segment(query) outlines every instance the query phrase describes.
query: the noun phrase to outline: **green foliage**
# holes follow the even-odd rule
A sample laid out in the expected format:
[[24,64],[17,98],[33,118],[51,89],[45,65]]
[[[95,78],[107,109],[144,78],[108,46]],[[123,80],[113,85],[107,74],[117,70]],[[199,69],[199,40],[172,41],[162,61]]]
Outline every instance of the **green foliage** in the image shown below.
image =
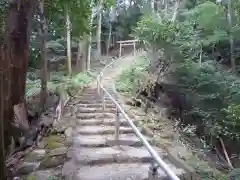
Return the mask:
[[138,23],[136,29],[135,27],[135,31],[134,35],[138,37],[139,39],[140,40],[148,42],[152,44],[154,43],[155,46],[159,47],[163,46],[164,43],[168,43],[173,42],[176,36],[176,32],[178,31],[178,26],[170,22],[169,20],[165,20],[161,23],[158,22],[160,22],[160,18],[158,16],[148,15],[144,15]]
[[221,136],[225,136],[234,139],[239,139],[240,135],[240,123],[239,119],[240,111],[240,106],[236,105],[240,103],[240,82],[239,78],[230,73],[223,70],[212,62],[208,62],[204,63],[200,68],[198,64],[190,61],[187,61],[177,68],[173,75],[176,81],[179,86],[179,90],[187,93],[191,100],[192,110],[188,113],[201,119],[205,126],[205,135],[211,135],[216,137]]
[[[188,103],[192,109],[187,114],[197,120],[191,124],[197,124],[204,125],[204,130],[203,135],[218,138],[219,136],[234,140],[239,140],[240,134],[240,123],[239,119],[240,113],[240,82],[239,77],[221,68],[219,64],[213,62],[214,54],[218,49],[220,54],[225,54],[224,58],[228,59],[229,45],[229,30],[225,5],[216,4],[210,1],[206,1],[195,5],[188,10],[179,11],[179,18],[173,23],[163,15],[156,15],[152,14],[144,15],[138,23],[134,31],[135,37],[141,40],[151,48],[159,49],[163,49],[165,57],[173,57],[175,62],[175,67],[171,74],[172,78],[178,87],[178,91],[186,93]],[[239,32],[240,28],[240,21],[237,21],[239,12],[235,4],[233,18],[233,32],[234,38],[239,39],[235,32]],[[170,59],[165,60],[170,62]]]
[[[55,92],[57,87],[61,87],[67,90],[75,90],[85,86],[90,82],[91,78],[88,74],[84,73],[81,73],[74,75],[71,77],[64,75],[67,73],[63,72],[52,72],[50,76],[50,80],[48,82],[47,86],[49,91],[54,92]],[[31,96],[40,92],[41,84],[40,79],[36,76],[36,72],[29,72],[28,75],[26,86],[26,97]]]
[[130,67],[123,70],[118,78],[116,82],[116,87],[118,91],[128,94],[129,93],[133,93],[139,86],[140,82],[144,80],[148,74],[147,73],[148,65],[147,60],[142,57],[138,59],[137,59],[135,63],[130,66]]
[[232,171],[229,176],[229,180],[240,180],[240,169],[239,168],[232,170]]
[[190,165],[195,169],[197,174],[199,178],[199,179],[204,180],[227,180],[227,175],[226,175],[215,169],[210,167],[207,162],[203,161],[196,157],[192,157],[192,158],[188,160],[189,165]]

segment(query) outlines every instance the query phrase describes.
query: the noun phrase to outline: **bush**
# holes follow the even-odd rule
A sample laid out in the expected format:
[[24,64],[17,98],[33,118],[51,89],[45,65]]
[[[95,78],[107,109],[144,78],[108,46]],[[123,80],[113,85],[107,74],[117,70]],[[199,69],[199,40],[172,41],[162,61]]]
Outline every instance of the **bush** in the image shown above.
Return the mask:
[[136,59],[135,63],[131,66],[130,67],[123,70],[118,78],[116,82],[116,87],[118,91],[125,93],[132,93],[137,89],[147,76],[148,72],[147,73],[148,66],[148,62],[146,58],[141,57],[137,59]]
[[239,77],[235,76],[219,67],[211,61],[203,63],[201,67],[197,64],[191,61],[186,61],[179,66],[173,74],[179,87],[181,91],[187,93],[190,98],[191,102],[189,102],[192,106],[192,110],[188,114],[195,116],[202,120],[202,121],[205,126],[205,130],[204,134],[211,135],[217,137],[220,135],[225,136],[232,139],[239,139],[240,135],[240,105],[240,82]]

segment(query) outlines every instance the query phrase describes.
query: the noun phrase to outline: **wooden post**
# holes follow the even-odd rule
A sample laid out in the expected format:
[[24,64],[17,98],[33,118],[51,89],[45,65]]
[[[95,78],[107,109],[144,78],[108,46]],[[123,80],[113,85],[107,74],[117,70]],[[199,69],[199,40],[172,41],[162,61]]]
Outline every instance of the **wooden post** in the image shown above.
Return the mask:
[[100,86],[102,77],[102,75],[99,76],[98,89],[98,93],[101,97],[101,92],[102,94]]
[[99,90],[99,77],[97,80],[97,91],[98,95],[100,95]]
[[105,94],[103,90],[102,91],[102,109],[104,112],[105,108]]
[[148,179],[151,180],[158,180],[158,175],[157,168],[154,163],[151,163],[150,167],[149,168],[148,175]]
[[136,47],[135,40],[133,44],[134,50],[134,57],[136,54]]
[[119,56],[120,57],[121,57],[122,45],[121,41],[120,43]]
[[119,139],[119,131],[120,121],[119,110],[117,106],[116,108],[116,114],[115,129],[115,141],[117,142]]

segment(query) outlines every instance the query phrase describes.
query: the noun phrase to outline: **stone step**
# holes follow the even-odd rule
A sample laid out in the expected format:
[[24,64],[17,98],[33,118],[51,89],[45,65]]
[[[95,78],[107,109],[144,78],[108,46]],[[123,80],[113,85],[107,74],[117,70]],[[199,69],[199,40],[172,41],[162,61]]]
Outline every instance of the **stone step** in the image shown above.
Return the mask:
[[[74,180],[149,180],[148,175],[149,167],[149,163],[125,163],[119,164],[115,163],[113,164],[107,164],[99,166],[81,166],[77,172],[75,176]],[[182,180],[184,179],[183,177],[184,171],[170,164],[168,164],[168,165],[178,177]],[[170,179],[159,167],[158,170],[158,178],[156,179],[163,180],[168,180]]]
[[[78,104],[102,104],[102,100],[83,100],[79,99],[81,100],[77,101]],[[105,100],[105,104],[114,104],[112,100]]]
[[98,108],[84,107],[79,107],[81,108],[77,108],[77,113],[102,113],[100,112],[107,113],[114,113],[116,112],[116,108],[105,108],[103,111],[102,107]]
[[[82,135],[93,135],[100,134],[98,135],[105,134],[114,134],[115,132],[115,127],[113,126],[81,126],[83,127],[78,127],[76,128],[76,132],[77,132]],[[120,127],[119,129],[119,133],[121,134],[126,133],[126,134],[133,133],[133,132],[132,128],[128,127]]]
[[97,113],[76,113],[76,117],[80,119],[93,119],[106,118],[110,118],[115,119],[116,117],[117,116],[113,113],[104,113],[101,112]]
[[[78,100],[83,101],[102,101],[102,97],[94,95],[90,96],[83,96],[78,98]],[[105,96],[105,100],[107,101],[111,101],[111,99],[109,97]],[[114,98],[115,100],[115,97]]]
[[[94,125],[92,126],[96,125],[100,125],[115,126],[115,122],[116,122],[115,118],[105,118],[103,119],[79,119],[77,120],[77,124],[82,125],[80,126],[85,126],[85,125],[89,126]],[[121,119],[120,120],[121,126],[129,127],[129,123],[123,118]],[[132,122],[137,123],[136,119],[135,121]]]
[[[97,93],[97,88],[93,88],[95,89],[86,89],[83,91],[83,95],[88,94],[93,94]],[[111,88],[104,88],[110,93],[117,93]]]
[[[126,163],[126,162],[130,163],[143,162],[141,163],[147,162],[151,162],[153,159],[147,150],[143,147],[139,147],[137,148],[129,146],[111,146],[113,147],[92,148],[77,148],[74,150],[78,152],[74,154],[74,158],[76,163],[80,165],[94,165],[94,166],[102,164],[117,163]],[[164,153],[160,151],[159,152],[160,157],[166,157],[165,153]]]
[[[108,147],[117,145],[130,146],[135,147],[139,147],[143,146],[142,142],[137,138],[135,134],[120,134],[119,139],[118,141],[115,140],[115,136],[112,134],[109,134],[105,135],[100,135],[82,136],[80,135],[75,137],[73,140],[75,145],[81,147],[90,147],[88,148],[95,147]],[[155,144],[154,143],[154,142],[151,138],[147,137],[146,138],[151,145]]]
[[[77,99],[81,99],[84,98],[82,99],[87,98],[91,99],[96,98],[101,99],[102,96],[99,95],[97,91],[94,93],[85,93],[81,95],[79,95],[75,98]],[[113,97],[116,98],[118,97],[115,93],[111,92],[108,93]],[[105,98],[109,98],[106,94]]]
[[[102,108],[102,103],[94,103],[96,104],[93,103],[91,104],[76,104],[75,106],[78,108],[82,108],[83,107],[88,108],[86,107],[93,108]],[[105,104],[105,108],[116,108],[116,105],[114,104]]]

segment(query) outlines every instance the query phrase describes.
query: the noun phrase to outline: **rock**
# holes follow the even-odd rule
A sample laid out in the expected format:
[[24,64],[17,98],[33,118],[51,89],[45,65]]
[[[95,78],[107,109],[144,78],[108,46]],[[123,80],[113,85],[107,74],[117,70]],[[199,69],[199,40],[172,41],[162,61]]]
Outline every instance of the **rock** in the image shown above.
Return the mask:
[[30,162],[35,162],[40,160],[43,159],[46,152],[46,150],[42,149],[37,149],[33,150],[30,154],[26,156],[25,161]]
[[30,173],[34,171],[39,167],[40,163],[30,162],[25,162],[21,164],[17,169],[17,170],[16,174],[19,175],[25,175]]
[[67,147],[59,147],[61,148],[57,148],[53,150],[49,153],[49,156],[53,156],[66,155],[67,151]]
[[57,167],[64,164],[66,162],[67,158],[65,155],[63,156],[52,156],[54,157],[47,156],[42,160],[38,169],[39,170],[50,168]]
[[54,129],[56,129],[56,131],[62,133],[60,132],[64,132],[67,128],[75,126],[75,123],[76,119],[71,117],[72,118],[66,117],[62,117],[58,120],[60,121],[55,121],[53,125]]
[[164,132],[160,133],[160,137],[164,139],[169,139],[173,140],[175,137],[175,136],[174,132],[168,131],[170,132]]
[[31,173],[27,178],[27,180],[53,180],[62,179],[58,177],[61,176],[61,171],[57,170],[59,169],[53,168],[55,169],[42,170]]
[[37,177],[34,175],[29,175],[27,178],[27,180],[37,180]]
[[57,142],[49,142],[46,147],[48,149],[54,149],[66,146],[64,144]]
[[57,148],[66,146],[66,141],[65,137],[64,137],[57,135],[52,135],[48,137],[45,137],[43,140],[46,148],[49,149],[55,149]]
[[39,141],[37,145],[39,149],[40,147],[42,149],[46,147],[46,143],[44,141],[40,141],[40,143]]
[[54,121],[52,117],[44,116],[44,115],[40,117],[41,122],[46,126],[48,127],[53,124],[53,120]]
[[66,176],[66,179],[70,179],[67,177],[70,177],[73,173],[74,175],[74,171],[75,173],[77,169],[78,168],[74,162],[70,161],[68,162],[66,162],[63,167],[62,170],[62,174],[65,178]]
[[72,137],[72,133],[73,129],[72,127],[68,127],[65,131],[65,133],[64,133],[67,138]]

